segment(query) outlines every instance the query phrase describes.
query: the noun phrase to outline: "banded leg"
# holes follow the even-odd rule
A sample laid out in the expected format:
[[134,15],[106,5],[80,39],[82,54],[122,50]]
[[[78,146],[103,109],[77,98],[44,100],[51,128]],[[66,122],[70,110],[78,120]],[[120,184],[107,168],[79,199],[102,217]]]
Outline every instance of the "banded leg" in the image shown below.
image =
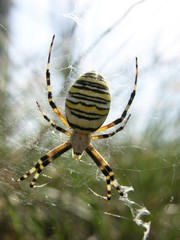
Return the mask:
[[51,56],[52,48],[54,41],[55,36],[54,34],[50,45],[48,58],[46,70],[46,79],[47,83],[48,95],[48,101],[53,110],[60,119],[65,125],[69,127],[69,125],[66,119],[61,113],[54,102],[52,96],[51,88],[50,77],[50,60]]
[[114,131],[106,134],[103,134],[92,136],[92,138],[90,139],[95,140],[104,138],[108,138],[114,135],[120,131],[122,131],[126,125],[131,115],[129,114],[125,121],[124,121],[123,125],[119,127]]
[[108,129],[120,123],[124,120],[131,105],[134,99],[136,92],[137,85],[138,73],[138,60],[136,56],[136,72],[135,77],[134,88],[131,94],[127,104],[122,114],[121,113],[121,117],[110,123],[106,125],[101,127],[97,130],[95,131],[98,132],[103,131]]
[[45,120],[48,121],[51,126],[57,130],[69,136],[71,135],[69,132],[62,128],[56,125],[53,121],[49,119],[47,115],[45,115],[45,114],[41,108],[38,102],[36,102],[39,109]]
[[108,164],[105,160],[97,151],[91,144],[86,150],[86,151],[89,155],[94,161],[105,176],[106,177],[107,189],[107,196],[102,196],[98,194],[95,193],[97,196],[101,198],[106,200],[110,200],[111,198],[111,184],[113,185],[121,196],[123,196],[123,193],[118,182],[117,181],[114,177],[114,174],[112,170]]
[[33,179],[30,184],[30,187],[34,187],[35,184],[37,180],[38,179],[41,172],[44,168],[45,167],[55,159],[70,149],[71,149],[71,145],[69,141],[67,141],[67,142],[57,147],[51,151],[49,152],[38,160],[35,166],[33,167],[28,171],[21,177],[16,181],[22,181],[26,179],[35,172],[36,172],[33,178]]

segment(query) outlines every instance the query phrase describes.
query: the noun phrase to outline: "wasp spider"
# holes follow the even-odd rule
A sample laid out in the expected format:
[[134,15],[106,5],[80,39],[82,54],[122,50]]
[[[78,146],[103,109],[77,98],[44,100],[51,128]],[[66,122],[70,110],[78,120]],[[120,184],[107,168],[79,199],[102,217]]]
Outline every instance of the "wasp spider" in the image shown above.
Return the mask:
[[[59,118],[70,130],[69,132],[55,124],[42,110],[38,102],[37,103],[38,107],[46,121],[54,128],[70,137],[68,141],[58,146],[41,157],[34,166],[21,177],[17,181],[23,181],[36,171],[29,187],[34,187],[37,180],[42,170],[50,163],[65,152],[72,148],[73,156],[76,159],[80,159],[84,151],[91,157],[105,176],[107,184],[107,196],[96,195],[106,200],[111,200],[111,185],[113,185],[121,196],[123,196],[123,192],[121,187],[118,182],[114,177],[114,173],[109,165],[93,146],[90,140],[94,140],[111,137],[124,128],[129,119],[130,115],[126,116],[129,108],[132,103],[136,93],[136,89],[138,73],[138,62],[136,57],[136,71],[134,88],[123,112],[119,118],[103,127],[102,125],[107,117],[110,107],[111,98],[107,84],[104,78],[95,71],[87,72],[76,80],[69,90],[65,103],[65,109],[66,117],[64,117],[54,103],[51,90],[50,77],[50,61],[53,43],[54,41],[55,35],[54,35],[51,42],[46,70],[46,76],[48,95],[48,102],[55,113]],[[118,126],[115,130],[109,133],[98,134],[94,135],[94,133],[101,132],[117,125],[123,122],[124,119],[124,124]]]

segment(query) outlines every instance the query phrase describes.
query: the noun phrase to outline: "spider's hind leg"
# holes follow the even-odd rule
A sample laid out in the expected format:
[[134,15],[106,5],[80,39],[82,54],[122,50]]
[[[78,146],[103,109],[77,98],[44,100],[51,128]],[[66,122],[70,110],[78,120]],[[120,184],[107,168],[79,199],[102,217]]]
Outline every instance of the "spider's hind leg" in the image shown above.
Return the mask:
[[30,184],[30,187],[34,187],[34,186],[36,182],[39,177],[40,174],[44,168],[45,167],[55,159],[61,155],[65,152],[72,148],[72,147],[69,141],[67,141],[67,142],[57,147],[51,151],[49,152],[38,160],[35,166],[34,166],[28,171],[20,177],[17,181],[22,181],[26,179],[35,172],[36,172]]
[[34,167],[33,167],[28,171],[21,177],[17,180],[20,181],[22,181],[26,179],[35,172],[36,172],[30,184],[30,188],[31,187],[33,188],[36,182],[39,177],[40,174],[44,167],[48,165],[48,164],[52,162],[52,157],[48,156],[49,155],[45,155],[39,159]]
[[102,196],[96,193],[90,189],[95,195],[101,198],[106,200],[110,200],[111,198],[111,185],[113,185],[116,189],[121,197],[122,195],[123,197],[123,191],[122,191],[120,186],[116,179],[114,178],[114,174],[112,170],[108,164],[105,160],[95,149],[91,144],[86,150],[86,151],[89,155],[94,161],[98,166],[99,168],[105,176],[106,177],[107,189],[107,196]]

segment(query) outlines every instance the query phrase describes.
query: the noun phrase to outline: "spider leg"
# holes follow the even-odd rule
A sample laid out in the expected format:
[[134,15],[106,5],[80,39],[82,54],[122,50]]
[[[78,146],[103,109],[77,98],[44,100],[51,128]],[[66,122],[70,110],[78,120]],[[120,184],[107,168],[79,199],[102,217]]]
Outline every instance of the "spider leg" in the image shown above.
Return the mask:
[[53,110],[59,118],[65,125],[69,127],[69,125],[66,119],[61,113],[57,107],[53,100],[51,89],[50,76],[50,60],[51,56],[52,48],[54,41],[55,36],[54,34],[50,45],[48,59],[46,69],[46,79],[47,83],[48,95],[48,101]]
[[49,124],[57,130],[69,136],[71,135],[69,132],[62,128],[58,126],[51,120],[50,120],[48,116],[46,115],[45,114],[40,106],[41,105],[37,102],[36,102],[39,109],[45,120],[49,122]]
[[41,172],[44,168],[45,167],[55,159],[60,156],[65,152],[72,148],[72,147],[69,140],[67,142],[57,147],[49,152],[38,160],[36,164],[28,171],[21,177],[16,181],[22,181],[26,179],[35,172],[33,179],[30,184],[30,187],[34,187],[35,184],[37,180],[38,179]]
[[96,195],[103,199],[108,200],[112,199],[111,198],[111,184],[113,185],[121,196],[123,196],[123,193],[119,184],[115,178],[114,179],[114,174],[112,170],[108,164],[105,160],[92,145],[88,145],[90,146],[86,149],[86,151],[89,155],[94,161],[105,176],[106,177],[107,189],[107,196],[102,196],[98,194],[94,194]]
[[95,140],[104,138],[108,138],[114,135],[120,131],[122,131],[126,125],[131,115],[129,114],[125,121],[124,121],[123,125],[122,125],[119,127],[114,131],[106,134],[103,134],[92,136],[92,138],[90,139]]
[[120,123],[124,120],[131,105],[134,99],[136,92],[137,83],[138,75],[138,60],[136,56],[136,72],[135,77],[134,88],[131,94],[127,104],[122,114],[121,113],[121,117],[116,119],[116,120],[106,125],[101,127],[97,130],[95,131],[98,132],[103,131],[108,129]]

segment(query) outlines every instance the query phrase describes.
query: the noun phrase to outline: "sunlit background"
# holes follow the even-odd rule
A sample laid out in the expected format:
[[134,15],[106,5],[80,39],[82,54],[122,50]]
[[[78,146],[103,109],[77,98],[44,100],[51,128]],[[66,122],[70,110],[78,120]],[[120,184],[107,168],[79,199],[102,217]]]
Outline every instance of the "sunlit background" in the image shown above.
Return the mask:
[[[179,4],[178,0],[110,0],[66,0],[25,0],[0,0],[0,61],[1,65],[0,81],[1,101],[0,108],[1,112],[0,121],[1,156],[0,181],[1,185],[0,196],[0,226],[7,225],[0,232],[0,239],[59,239],[145,239],[144,228],[134,223],[136,218],[118,197],[114,189],[113,200],[109,203],[105,203],[88,191],[89,187],[99,192],[105,192],[106,185],[93,162],[84,155],[82,164],[71,160],[71,152],[67,154],[47,169],[44,174],[49,176],[40,180],[41,184],[51,181],[47,185],[34,191],[28,187],[30,180],[19,184],[13,181],[32,166],[39,157],[66,140],[63,136],[51,129],[44,120],[36,105],[36,101],[40,102],[43,109],[51,119],[62,126],[48,105],[45,75],[49,47],[53,34],[56,34],[51,61],[51,77],[53,96],[60,110],[64,113],[64,103],[69,87],[79,76],[87,71],[95,70],[101,73],[106,79],[109,86],[112,98],[111,110],[106,123],[111,121],[120,116],[126,104],[133,89],[135,74],[135,57],[138,57],[139,72],[137,94],[130,109],[131,117],[125,129],[111,139],[95,143],[98,149],[110,164],[122,185],[133,186],[134,192],[130,192],[130,199],[140,206],[145,206],[151,214],[143,222],[152,222],[148,235],[150,239],[180,239],[180,197],[178,187],[180,183],[179,173],[180,107],[180,23]],[[105,212],[115,214],[116,217],[105,214]],[[74,207],[78,209],[79,213],[75,213]]]

